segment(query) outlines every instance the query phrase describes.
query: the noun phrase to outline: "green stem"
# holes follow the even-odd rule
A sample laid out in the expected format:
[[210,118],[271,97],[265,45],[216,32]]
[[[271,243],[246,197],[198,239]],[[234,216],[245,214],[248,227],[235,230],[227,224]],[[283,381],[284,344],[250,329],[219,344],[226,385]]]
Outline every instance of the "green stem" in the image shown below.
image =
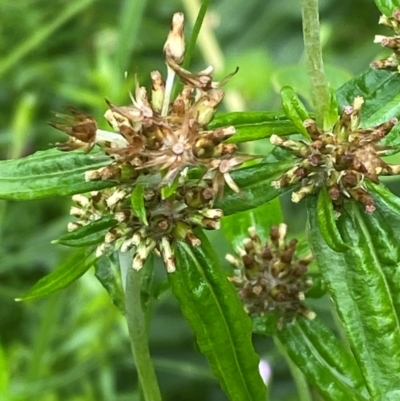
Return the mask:
[[137,271],[131,268],[131,259],[120,253],[120,264],[130,264],[127,270],[126,293],[126,317],[128,326],[130,343],[133,355],[138,373],[140,385],[145,401],[161,401],[161,396],[153,364],[150,355],[147,336],[145,317],[142,309],[141,298],[141,282],[142,276],[141,271]]
[[183,68],[188,69],[193,55],[197,40],[201,27],[203,23],[206,12],[210,2],[210,0],[203,0],[194,25],[185,57],[183,64]]
[[311,94],[316,115],[316,120],[319,126],[323,126],[323,120],[328,111],[329,105],[329,94],[325,76],[320,38],[320,31],[318,7],[318,0],[302,0],[302,10],[303,36],[306,56],[307,58],[307,65],[311,86]]
[[294,363],[290,358],[285,349],[283,345],[278,339],[277,337],[274,337],[274,342],[277,347],[281,353],[284,357],[288,365],[290,370],[297,389],[298,395],[298,401],[312,401],[312,396],[306,379],[304,375],[298,367]]

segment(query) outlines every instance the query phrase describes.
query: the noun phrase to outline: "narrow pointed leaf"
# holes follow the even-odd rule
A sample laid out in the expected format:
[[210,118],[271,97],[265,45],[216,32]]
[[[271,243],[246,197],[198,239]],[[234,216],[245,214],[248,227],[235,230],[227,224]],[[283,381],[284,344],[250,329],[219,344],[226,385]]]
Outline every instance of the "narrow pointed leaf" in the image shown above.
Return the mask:
[[113,215],[107,215],[109,216],[104,216],[99,219],[92,222],[84,226],[80,227],[75,230],[63,235],[58,239],[51,242],[55,244],[59,243],[60,244],[74,246],[73,244],[79,244],[79,240],[82,240],[88,237],[92,237],[96,235],[104,236],[107,231],[107,229],[115,225],[116,221]]
[[400,330],[397,295],[400,291],[400,282],[398,278],[399,260],[398,247],[394,240],[395,236],[391,228],[381,217],[379,208],[370,216],[354,202],[348,202],[338,222],[338,228],[343,240],[352,247],[344,253],[337,253],[327,246],[316,224],[316,201],[311,197],[308,202],[309,236],[312,248],[328,290],[334,302],[351,346],[366,382],[371,398],[386,401],[399,399],[400,383],[392,378],[394,373],[400,371]]
[[208,129],[213,129],[230,126],[234,126],[237,132],[225,142],[230,143],[239,143],[257,140],[269,137],[273,134],[282,135],[288,135],[296,132],[296,128],[288,117],[281,111],[269,111],[265,112],[241,112],[221,113],[217,114],[208,126]]
[[280,224],[283,220],[283,216],[279,199],[275,198],[270,202],[253,209],[224,217],[221,225],[223,233],[230,243],[235,247],[240,246],[242,243],[243,239],[249,236],[248,231],[248,227],[255,227],[258,234],[264,242],[266,240],[271,226]]
[[96,259],[95,254],[90,250],[84,249],[80,249],[74,253],[63,263],[52,272],[40,280],[22,297],[17,299],[17,301],[24,301],[47,296],[57,291],[66,287],[75,281],[85,273],[94,263]]
[[375,195],[379,196],[379,200],[400,217],[400,199],[390,191],[387,187],[382,184],[376,184],[368,180],[365,181],[365,182],[369,190]]
[[299,316],[294,322],[286,325],[280,330],[278,330],[276,335],[293,361],[302,371],[308,380],[318,391],[322,396],[325,401],[349,400],[354,401],[365,401],[369,400],[369,395],[366,389],[363,378],[354,358],[319,319],[311,320]]
[[134,213],[144,225],[148,225],[145,206],[144,201],[144,188],[145,188],[143,184],[137,184],[134,188],[131,195],[131,203],[132,209]]
[[[370,128],[387,121],[395,117],[400,118],[400,97],[398,89],[400,82],[400,73],[377,69],[368,69],[345,84],[337,91],[338,102],[341,107],[352,104],[355,97],[361,95],[364,99],[364,103],[361,112],[361,121],[360,126],[363,128]],[[390,132],[390,133],[381,140],[381,144],[388,146],[392,146],[393,150],[388,150],[386,154],[393,154],[398,152],[400,148],[400,124],[397,124]]]
[[282,194],[292,189],[287,187],[279,189],[273,188],[272,182],[280,178],[288,169],[292,164],[291,160],[287,159],[276,163],[260,163],[252,166],[239,169],[232,172],[231,176],[240,189],[240,193],[236,193],[226,188],[223,198],[217,202],[216,207],[221,208],[226,216],[235,213],[251,209],[259,206],[268,202]]
[[360,96],[364,97],[364,102],[361,112],[361,126],[367,128],[381,123],[399,115],[400,109],[398,98],[399,93],[397,89],[400,84],[400,73],[377,69],[368,69],[355,77],[339,88],[337,92],[338,102],[341,107],[352,104],[355,97]]
[[309,134],[303,124],[304,121],[310,118],[309,114],[305,107],[297,95],[291,87],[286,86],[281,89],[281,96],[282,106],[284,111],[287,116],[292,122],[296,128],[304,137],[309,138]]
[[110,163],[110,159],[98,152],[94,152],[86,154],[80,151],[66,152],[61,152],[54,149],[37,152],[30,156],[19,159],[3,161],[0,162],[0,199],[19,200],[25,200],[56,196],[71,195],[77,193],[82,193],[114,186],[115,183],[108,181],[85,181],[85,172],[89,170],[97,169]]
[[177,243],[175,249],[175,255],[177,267],[176,272],[169,275],[172,291],[179,301],[183,313],[195,334],[200,349],[206,357],[214,374],[218,378],[223,389],[231,401],[265,401],[267,396],[265,387],[258,372],[258,365],[259,359],[253,348],[251,338],[252,326],[251,321],[244,311],[236,291],[227,279],[226,275],[219,263],[216,255],[203,233],[197,231],[202,243],[199,248],[193,248],[182,242]]
[[318,226],[323,237],[328,246],[334,250],[338,252],[342,252],[350,248],[346,245],[340,235],[339,231],[336,225],[336,221],[333,208],[331,199],[330,198],[326,187],[324,186],[320,191],[318,196],[317,207],[317,220]]

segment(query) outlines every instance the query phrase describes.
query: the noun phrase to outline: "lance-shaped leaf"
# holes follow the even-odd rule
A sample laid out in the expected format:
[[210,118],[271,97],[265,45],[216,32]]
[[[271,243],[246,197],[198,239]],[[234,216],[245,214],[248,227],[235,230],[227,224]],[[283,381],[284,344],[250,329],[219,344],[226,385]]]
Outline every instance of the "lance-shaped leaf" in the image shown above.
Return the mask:
[[228,215],[257,207],[268,202],[282,194],[292,189],[288,187],[277,189],[271,185],[272,181],[279,179],[288,169],[293,164],[292,160],[287,159],[276,163],[268,163],[264,162],[252,166],[239,169],[232,172],[231,176],[240,189],[238,194],[227,188],[222,199],[217,202],[216,206],[224,211],[224,215]]
[[366,128],[372,125],[381,123],[399,115],[400,107],[397,98],[399,94],[397,87],[400,85],[400,74],[397,72],[393,72],[380,69],[369,69],[349,81],[337,90],[338,102],[340,106],[351,105],[356,96],[361,96],[365,99],[361,112],[361,126]]
[[365,181],[368,188],[374,195],[379,197],[379,201],[385,205],[389,209],[395,213],[400,219],[400,199],[390,191],[387,187],[382,184],[376,184],[368,180]]
[[208,126],[209,129],[214,129],[233,125],[237,132],[225,142],[229,143],[239,143],[257,140],[269,137],[273,134],[282,135],[287,135],[296,132],[296,128],[288,117],[281,111],[269,111],[267,112],[242,112],[220,113],[215,116],[213,120]]
[[327,188],[324,186],[320,191],[318,196],[317,207],[317,220],[318,226],[323,237],[325,241],[329,246],[329,247],[338,252],[342,252],[348,249],[349,247],[343,240],[340,235],[339,231],[336,225],[336,221],[332,204],[332,200],[329,196]]
[[283,220],[283,216],[279,199],[276,198],[271,201],[254,209],[234,214],[235,215],[225,216],[222,220],[222,224],[221,226],[224,234],[228,241],[235,247],[242,245],[243,239],[249,237],[248,228],[251,227],[255,227],[258,234],[263,242],[266,240],[271,226],[280,224]]
[[322,396],[325,401],[349,400],[354,401],[365,401],[369,400],[369,395],[366,389],[363,378],[354,357],[345,348],[325,325],[317,318],[313,320],[298,316],[294,322],[284,325],[282,329],[277,331],[276,335],[293,361],[301,370],[307,378],[310,383],[315,387]]
[[179,302],[183,313],[195,334],[200,349],[206,357],[214,374],[219,380],[223,389],[231,401],[266,401],[266,390],[258,371],[259,358],[254,351],[251,339],[252,326],[250,318],[246,314],[234,288],[229,282],[224,271],[218,262],[218,258],[207,239],[201,232],[197,231],[196,235],[201,239],[201,246],[197,248],[191,247],[185,243],[180,242],[176,244],[175,255],[177,268],[175,272],[169,275],[172,290]]
[[19,159],[3,161],[0,162],[0,199],[19,200],[25,200],[56,196],[71,195],[77,193],[82,193],[114,186],[115,183],[108,181],[85,181],[85,172],[89,170],[94,170],[109,164],[110,160],[99,152],[94,152],[86,154],[80,151],[66,152],[61,152],[54,149],[37,152],[30,156]]
[[309,114],[305,107],[297,95],[291,87],[286,86],[281,89],[281,96],[282,106],[288,118],[292,121],[293,125],[297,128],[298,132],[308,139],[309,135],[306,129],[303,124],[304,121],[310,118]]
[[380,11],[384,14],[388,16],[392,16],[393,12],[399,9],[400,8],[400,4],[398,0],[375,0],[375,2]]
[[104,216],[99,219],[92,222],[84,226],[80,227],[73,231],[65,234],[58,239],[52,241],[53,244],[60,244],[73,247],[82,247],[96,244],[102,242],[103,239],[109,228],[116,224],[116,221],[113,215],[107,215],[109,216]]
[[57,291],[66,287],[75,281],[80,277],[93,265],[96,260],[96,256],[92,250],[84,249],[80,249],[74,253],[63,263],[52,272],[38,281],[23,297],[16,299],[18,301],[24,301],[47,296]]
[[[361,121],[360,126],[363,128],[370,128],[390,120],[391,118],[400,118],[400,95],[398,89],[400,82],[400,73],[378,69],[368,69],[339,88],[337,92],[338,101],[340,106],[351,105],[356,96],[361,96],[365,99],[361,111]],[[389,134],[382,139],[381,143],[388,146],[393,146],[394,148],[391,152],[387,151],[387,154],[399,152],[400,146],[400,124],[397,124],[390,132]],[[400,4],[396,7],[400,8]]]
[[329,248],[319,231],[316,219],[316,199],[310,198],[308,202],[309,238],[313,251],[321,270],[322,275],[347,334],[352,349],[364,377],[372,400],[397,400],[400,393],[400,383],[392,378],[400,369],[400,327],[398,313],[399,301],[397,295],[400,291],[400,283],[398,279],[399,257],[398,245],[394,241],[395,236],[391,228],[382,217],[378,209],[371,215],[365,213],[355,202],[348,202],[338,222],[338,228],[343,240],[352,247],[344,253],[338,253]]

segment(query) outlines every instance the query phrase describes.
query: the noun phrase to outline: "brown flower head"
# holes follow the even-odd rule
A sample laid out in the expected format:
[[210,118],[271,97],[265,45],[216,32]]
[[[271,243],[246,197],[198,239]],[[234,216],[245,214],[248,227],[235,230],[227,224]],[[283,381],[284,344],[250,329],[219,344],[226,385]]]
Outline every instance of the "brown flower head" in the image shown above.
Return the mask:
[[326,186],[336,211],[340,213],[341,205],[345,199],[355,199],[363,204],[367,212],[373,212],[375,208],[373,200],[364,183],[365,178],[378,184],[380,175],[391,175],[400,173],[400,166],[387,164],[380,158],[390,149],[379,144],[379,141],[387,135],[397,122],[396,118],[369,129],[359,128],[360,112],[363,100],[360,96],[354,100],[353,106],[346,106],[337,122],[331,131],[323,131],[317,127],[315,121],[309,119],[303,123],[312,139],[299,141],[282,138],[276,135],[271,136],[271,142],[275,145],[287,150],[297,157],[296,164],[278,180],[271,184],[277,188],[292,186],[301,187],[292,193],[292,200],[297,203],[306,196],[319,190],[322,186]]
[[[222,193],[222,187],[225,183],[221,178],[221,174],[214,172],[221,166],[229,166],[229,171],[250,158],[235,155],[237,147],[222,143],[236,132],[234,127],[219,128],[213,131],[207,130],[207,125],[213,117],[217,107],[223,99],[224,92],[221,88],[236,71],[219,82],[213,80],[213,70],[211,66],[198,73],[193,73],[181,67],[185,49],[183,30],[184,17],[182,13],[176,13],[173,17],[172,26],[164,47],[164,51],[168,74],[165,81],[157,70],[151,73],[152,86],[151,97],[145,88],[140,86],[137,80],[134,95],[131,95],[132,104],[125,106],[117,106],[109,102],[105,117],[112,128],[114,132],[97,129],[96,121],[91,117],[72,109],[72,116],[57,116],[65,119],[63,123],[51,123],[55,128],[60,129],[70,135],[70,140],[65,144],[59,145],[59,149],[70,150],[80,147],[91,149],[95,144],[99,145],[112,160],[112,168],[108,168],[107,172],[120,171],[120,165],[139,171],[143,175],[162,175],[163,179],[160,185],[171,185],[186,167],[201,167],[205,175],[211,177],[216,193]],[[182,91],[174,100],[170,100],[174,79],[176,75],[184,85]],[[229,186],[238,190],[224,167],[222,176],[226,179]],[[101,173],[90,175],[91,179],[104,179],[105,175]]]
[[277,313],[280,317],[279,325],[291,320],[298,313],[312,318],[316,315],[303,306],[304,294],[311,284],[311,279],[306,277],[307,267],[311,260],[311,256],[300,260],[295,253],[297,240],[286,241],[286,224],[271,227],[269,239],[263,245],[253,226],[248,229],[250,237],[243,240],[243,246],[237,250],[238,256],[227,255],[227,259],[235,268],[235,274],[229,279],[238,289],[239,295],[243,302],[246,311],[250,314],[263,315],[273,313]]

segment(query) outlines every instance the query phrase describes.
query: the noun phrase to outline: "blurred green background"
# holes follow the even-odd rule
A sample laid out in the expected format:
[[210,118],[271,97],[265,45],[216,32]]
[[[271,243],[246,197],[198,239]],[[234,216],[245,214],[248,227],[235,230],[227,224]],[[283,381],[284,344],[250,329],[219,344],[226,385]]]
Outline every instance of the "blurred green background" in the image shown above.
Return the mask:
[[[100,119],[105,109],[104,97],[119,105],[129,101],[128,93],[136,72],[142,85],[149,85],[149,72],[155,69],[165,72],[162,50],[174,11],[184,11],[187,15],[186,34],[190,34],[192,25],[189,16],[196,13],[197,1],[187,0],[96,0],[0,0],[0,159],[17,158],[51,146],[65,137],[47,125],[54,111],[62,112],[65,106],[72,105],[93,114]],[[14,298],[20,296],[39,279],[53,269],[69,255],[69,250],[49,242],[64,233],[68,219],[70,200],[61,198],[20,203],[0,202],[0,401],[118,401],[138,399],[135,369],[131,357],[124,321],[91,271],[69,288],[47,299],[24,303],[15,303]],[[216,77],[221,78],[239,66],[241,71],[228,83],[225,110],[264,110],[281,108],[277,93],[282,85],[290,84],[308,101],[301,28],[300,0],[213,0],[210,7],[205,29],[207,35],[200,40],[191,68],[200,69],[211,63],[216,67]],[[221,401],[227,400],[210,373],[203,357],[198,353],[194,339],[173,297],[167,291],[157,303],[151,329],[151,349],[165,400]],[[377,25],[379,13],[372,0],[323,0],[320,5],[323,40],[328,77],[334,89],[365,69],[372,60],[385,56],[386,52],[373,43],[374,34],[388,34],[385,28]],[[269,340],[255,338],[257,350],[272,366],[271,400],[297,400],[296,388],[284,359]],[[304,227],[304,210],[283,199],[285,214],[291,221],[290,233],[300,235]],[[230,250],[219,233],[211,237],[223,252]],[[318,307],[322,315],[328,312],[329,302],[321,302]],[[259,149],[266,149],[269,141],[261,141]],[[128,79],[124,80],[124,71],[128,71]]]

